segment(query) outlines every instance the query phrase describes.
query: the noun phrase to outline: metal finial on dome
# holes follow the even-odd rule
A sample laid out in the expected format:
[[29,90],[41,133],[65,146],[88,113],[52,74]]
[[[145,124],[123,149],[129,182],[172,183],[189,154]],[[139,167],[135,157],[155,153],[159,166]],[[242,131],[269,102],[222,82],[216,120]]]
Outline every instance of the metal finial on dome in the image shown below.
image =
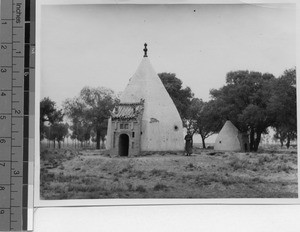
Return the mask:
[[147,57],[147,51],[148,51],[147,47],[147,43],[144,44],[144,50],[143,48],[144,53],[144,57]]

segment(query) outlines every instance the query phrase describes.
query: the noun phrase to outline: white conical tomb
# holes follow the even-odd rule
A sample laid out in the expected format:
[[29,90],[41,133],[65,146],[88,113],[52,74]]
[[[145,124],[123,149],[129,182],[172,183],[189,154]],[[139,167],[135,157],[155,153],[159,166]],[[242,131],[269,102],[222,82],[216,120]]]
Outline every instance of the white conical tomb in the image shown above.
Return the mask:
[[[140,151],[176,151],[184,149],[184,145],[182,121],[176,107],[157,74],[153,68],[147,56],[144,56],[137,70],[130,80],[124,91],[120,97],[120,103],[133,103],[140,102],[142,98],[144,101],[144,109],[141,124]],[[108,127],[108,141],[107,139],[108,148],[111,148],[111,137],[109,134],[112,133],[111,125],[111,121],[110,119]]]
[[215,142],[214,146],[214,150],[223,151],[243,151],[248,150],[249,145],[248,144],[247,138],[233,125],[231,121],[227,120],[218,135]]
[[153,68],[148,57],[144,57],[141,62],[138,68],[125,89],[120,98],[120,102],[123,103],[139,102],[141,98],[145,100],[144,107],[144,111],[142,119],[141,151],[150,151],[183,150],[184,146],[182,123],[180,116],[172,100],[160,79]]

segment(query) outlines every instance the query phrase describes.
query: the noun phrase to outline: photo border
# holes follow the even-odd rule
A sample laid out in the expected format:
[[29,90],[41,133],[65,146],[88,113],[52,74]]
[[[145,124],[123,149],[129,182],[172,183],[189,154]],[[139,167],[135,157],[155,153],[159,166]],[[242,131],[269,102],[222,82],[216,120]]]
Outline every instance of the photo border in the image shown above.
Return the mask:
[[[35,120],[35,133],[36,137],[35,152],[34,204],[35,207],[73,206],[129,206],[178,205],[295,205],[293,204],[300,205],[299,192],[299,151],[297,148],[298,156],[298,198],[234,198],[196,199],[163,199],[165,198],[157,199],[94,199],[44,200],[40,200],[40,155],[39,120]],[[41,7],[44,5],[59,5],[88,4],[140,4],[139,1],[123,1],[117,2],[110,0],[90,0],[86,1],[82,0],[38,0],[36,7],[36,71],[36,80],[35,119],[39,118],[40,111],[39,106],[40,98],[41,58],[40,46],[41,36]],[[251,1],[243,2],[230,0],[226,1],[198,1],[200,0],[178,1],[175,2],[171,1],[147,0],[141,4],[246,4],[295,3],[295,1],[288,2],[282,1],[255,1]],[[297,28],[297,53],[296,51],[297,60],[297,67],[299,63],[299,28]],[[298,109],[300,97],[299,96],[299,83],[297,82],[297,109]],[[297,3],[297,22],[299,22],[299,6]],[[297,128],[299,132],[300,127],[298,123]],[[299,77],[299,72],[297,72],[297,80]],[[299,140],[297,137],[297,144],[299,144]],[[299,113],[297,116],[297,121],[299,118]]]

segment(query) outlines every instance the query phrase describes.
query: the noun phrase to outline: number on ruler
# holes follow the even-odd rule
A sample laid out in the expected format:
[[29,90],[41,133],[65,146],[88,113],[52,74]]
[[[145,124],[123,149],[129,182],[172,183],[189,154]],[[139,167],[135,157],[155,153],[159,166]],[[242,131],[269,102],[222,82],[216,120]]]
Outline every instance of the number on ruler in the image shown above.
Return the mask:
[[6,212],[4,210],[0,210],[0,214],[4,214]]
[[20,174],[20,171],[15,170],[13,173],[16,175]]
[[1,49],[7,49],[7,45],[1,45]]
[[20,114],[21,112],[21,110],[14,109],[16,110],[13,111],[17,114]]
[[5,187],[4,186],[0,186],[0,191],[5,190]]
[[2,92],[1,95],[2,96],[6,96],[6,93]]
[[0,143],[6,143],[6,140],[4,139],[0,139]]
[[0,72],[4,73],[8,70],[4,68],[0,70],[2,71]]
[[1,166],[5,167],[5,163],[0,163],[0,167]]
[[0,120],[2,120],[6,119],[6,116],[4,115],[0,115]]

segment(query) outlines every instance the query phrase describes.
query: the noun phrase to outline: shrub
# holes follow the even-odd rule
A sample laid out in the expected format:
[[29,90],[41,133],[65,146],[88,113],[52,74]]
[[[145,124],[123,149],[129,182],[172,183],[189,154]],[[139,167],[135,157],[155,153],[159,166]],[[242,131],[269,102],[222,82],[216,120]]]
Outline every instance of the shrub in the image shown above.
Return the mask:
[[292,170],[294,169],[292,168],[286,164],[284,163],[282,164],[277,166],[277,171],[279,172],[283,171],[287,173],[289,173],[291,169]]
[[163,170],[154,169],[150,171],[150,175],[159,176],[163,177],[161,178],[174,177],[175,175],[175,173],[166,171],[164,170]]
[[242,160],[238,158],[234,158],[233,160],[229,162],[229,164],[235,171],[239,169],[244,169],[248,168],[249,164],[250,164],[249,161],[245,160]]
[[128,190],[128,191],[132,191],[133,189],[133,185],[130,183],[126,183]]
[[130,178],[131,177],[136,177],[140,179],[143,177],[144,173],[144,171],[138,170],[134,170],[132,171],[131,171],[128,177]]
[[168,186],[167,186],[163,184],[158,183],[158,184],[155,185],[153,189],[154,191],[167,190],[168,190]]
[[197,168],[192,164],[194,163],[190,163],[185,167],[188,169],[192,169]]
[[161,175],[162,171],[163,170],[154,169],[150,171],[150,174],[153,175],[157,176]]
[[136,191],[140,192],[141,193],[147,192],[146,191],[146,190],[142,185],[138,185],[136,189]]

